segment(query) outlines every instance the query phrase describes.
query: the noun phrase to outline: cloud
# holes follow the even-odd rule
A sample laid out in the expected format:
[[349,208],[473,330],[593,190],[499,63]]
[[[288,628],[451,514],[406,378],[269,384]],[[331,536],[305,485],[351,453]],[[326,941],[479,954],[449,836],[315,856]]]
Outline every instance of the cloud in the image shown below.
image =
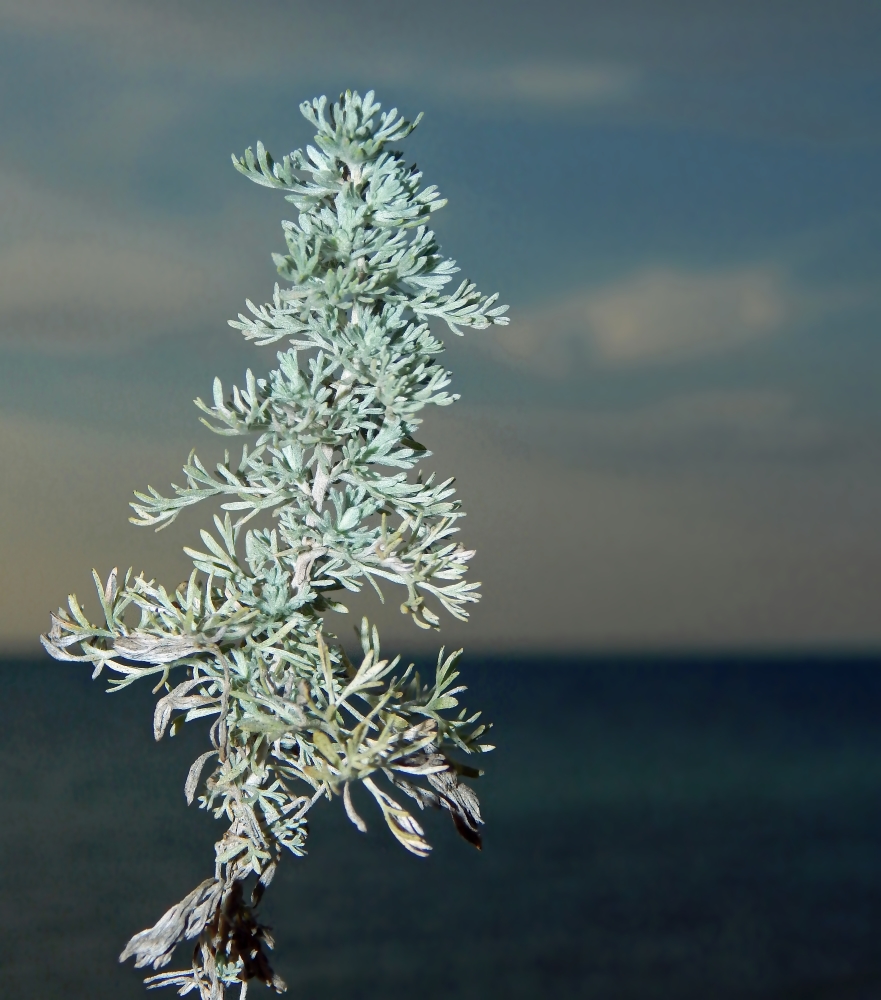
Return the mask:
[[175,260],[167,251],[124,245],[115,248],[102,242],[82,240],[61,244],[37,239],[0,253],[0,339],[40,350],[53,349],[112,348],[127,345],[135,339],[196,321],[200,298],[198,293],[206,278],[201,269],[188,261]]
[[[437,413],[422,438],[432,449],[441,475],[455,475],[467,515],[462,538],[477,549],[474,571],[484,582],[484,597],[471,623],[446,641],[472,644],[497,631],[499,648],[509,648],[533,629],[551,644],[712,646],[878,640],[878,612],[860,588],[877,575],[881,548],[871,542],[881,484],[875,453],[856,448],[829,448],[822,462],[804,453],[843,428],[826,428],[785,390],[767,389],[682,394],[625,412],[544,411],[525,407],[503,413],[492,407],[455,406]],[[573,431],[586,436],[583,446],[560,459],[560,436]],[[842,483],[860,483],[860,490],[842,489]],[[780,460],[800,453],[805,460]]]
[[[467,626],[445,621],[441,639],[451,648],[507,650],[602,647],[711,646],[879,640],[876,586],[881,556],[875,526],[881,494],[881,466],[873,456],[836,452],[833,475],[826,463],[649,463],[630,460],[617,468],[583,460],[583,453],[563,463],[540,444],[571,424],[573,414],[519,411],[502,430],[498,411],[461,405],[434,413],[423,438],[434,453],[429,469],[455,476],[467,516],[461,541],[478,549],[474,569],[485,595]],[[0,413],[0,451],[5,463],[0,483],[0,510],[9,511],[11,529],[0,533],[0,565],[10,568],[0,583],[0,648],[37,652],[36,635],[48,625],[48,613],[75,590],[93,615],[98,610],[88,571],[133,566],[171,587],[187,576],[190,566],[181,550],[208,521],[208,511],[193,511],[160,535],[128,524],[130,492],[149,483],[166,490],[193,441],[126,435],[110,423],[101,429]],[[771,391],[682,396],[625,414],[582,414],[582,425],[612,449],[625,441],[675,440],[678,434],[694,435],[708,423],[754,440],[799,418],[796,406],[785,394]],[[347,636],[361,609],[377,622],[388,649],[436,648],[437,636],[420,633],[398,612],[395,600],[381,606],[368,590],[347,619],[333,621]],[[526,428],[540,446],[509,447]]]
[[[223,291],[233,273],[244,282],[251,264],[243,262],[240,247],[219,247],[211,241],[211,219],[194,233],[191,219],[151,218],[131,205],[123,213],[110,204],[43,187],[29,178],[0,173],[0,198],[5,224],[0,237],[0,344],[37,352],[116,351],[144,338],[162,336],[173,330],[185,333],[209,323],[225,324]],[[223,220],[233,231],[240,222],[237,205],[232,205]]]
[[500,449],[531,462],[540,457],[583,468],[612,469],[692,468],[760,461],[814,462],[855,450],[854,441],[849,444],[846,431],[805,410],[792,393],[775,387],[741,387],[733,389],[685,391],[637,405],[599,408],[547,406],[494,407],[483,410],[473,407],[475,423],[491,429]]
[[584,316],[597,353],[604,361],[622,364],[679,357],[729,349],[747,341],[779,331],[790,316],[788,294],[778,274],[768,269],[751,268],[711,273],[693,273],[668,269],[649,270],[591,296],[585,304]]
[[[293,72],[303,78],[354,73],[376,82],[481,104],[547,104],[569,107],[603,105],[631,96],[638,82],[638,72],[621,62],[548,53],[546,45],[533,57],[498,49],[502,60],[487,64],[483,49],[450,37],[443,24],[433,26],[438,43],[427,45],[411,12],[376,31],[370,23],[359,25],[358,46],[340,44],[353,34],[351,15],[342,4],[337,10],[320,10],[313,6],[302,16],[303,31],[284,30],[271,19],[253,18],[253,6],[243,12],[240,5],[218,2],[211,17],[200,16],[199,10],[133,0],[34,0],[26,5],[13,5],[4,11],[0,0],[0,23],[38,39],[63,34],[65,41],[91,45],[99,37],[106,40],[98,56],[109,67],[146,70],[152,76],[160,64],[218,80],[259,79],[279,69],[289,77],[293,58]],[[455,44],[456,57],[451,60],[451,45]]]
[[709,271],[651,266],[603,287],[575,291],[550,304],[523,312],[506,331],[494,334],[494,344],[510,360],[552,375],[564,374],[578,357],[588,354],[601,363],[619,366],[687,361],[697,357],[731,350],[756,339],[770,336],[783,330],[795,316],[796,304],[791,284],[778,267],[756,265]]
[[465,96],[477,102],[524,101],[534,103],[572,106],[614,103],[632,96],[638,87],[640,78],[638,72],[625,66],[585,62],[568,62],[558,63],[534,61],[495,67],[474,67],[446,75],[437,74],[432,82],[437,90],[456,96]]
[[829,142],[877,140],[877,122],[865,98],[867,74],[875,72],[877,19],[862,0],[842,0],[834,7],[804,0],[799,21],[734,5],[714,5],[699,15],[683,0],[662,5],[634,2],[611,5],[588,0],[549,0],[540,4],[508,4],[500,18],[498,5],[448,0],[440,18],[433,9],[394,0],[374,0],[366,17],[363,4],[258,0],[246,5],[228,0],[183,4],[159,0],[0,0],[0,26],[12,38],[85,57],[90,75],[110,68],[132,77],[172,80],[181,94],[194,79],[214,90],[230,85],[282,86],[298,101],[314,87],[332,94],[341,86],[388,86],[412,98],[468,99],[472,108],[521,114],[550,105],[567,114],[574,107],[591,108],[595,118],[640,123]]
[[0,450],[4,463],[4,473],[0,480],[0,509],[4,510],[5,528],[0,534],[0,564],[5,568],[0,588],[0,645],[37,651],[37,635],[49,625],[49,611],[66,604],[65,596],[72,589],[86,599],[90,613],[95,611],[94,588],[88,581],[93,565],[105,576],[113,566],[143,568],[152,576],[157,563],[169,583],[185,578],[188,564],[177,539],[158,543],[154,532],[135,528],[127,521],[132,490],[152,481],[163,486],[179,467],[187,446],[178,439],[130,439],[109,421],[105,427],[80,426],[67,420],[51,421],[0,412]]

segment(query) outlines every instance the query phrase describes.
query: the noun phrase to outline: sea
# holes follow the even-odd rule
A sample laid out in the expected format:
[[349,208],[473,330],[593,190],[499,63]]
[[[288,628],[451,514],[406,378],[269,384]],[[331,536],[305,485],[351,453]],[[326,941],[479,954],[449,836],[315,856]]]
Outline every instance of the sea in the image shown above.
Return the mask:
[[[876,1000],[881,994],[881,655],[790,654],[644,654],[612,656],[464,656],[465,705],[485,712],[497,749],[480,761],[486,772],[476,783],[486,821],[482,851],[459,838],[445,813],[419,816],[435,849],[426,860],[404,853],[365,796],[355,800],[370,829],[362,835],[346,820],[339,799],[314,808],[308,857],[285,859],[258,912],[275,937],[274,966],[288,983],[288,995],[305,1000],[525,1000],[579,998],[608,1000]],[[130,934],[146,927],[213,871],[213,845],[221,823],[184,802],[183,785],[191,760],[207,746],[207,723],[195,722],[174,739],[152,740],[152,696],[146,686],[110,695],[79,666],[46,659],[1,662],[3,739],[0,762],[0,995],[6,1000],[124,1000],[145,996],[141,971],[117,959]],[[188,947],[182,947],[173,968],[188,965]],[[255,984],[247,998],[274,995]]]

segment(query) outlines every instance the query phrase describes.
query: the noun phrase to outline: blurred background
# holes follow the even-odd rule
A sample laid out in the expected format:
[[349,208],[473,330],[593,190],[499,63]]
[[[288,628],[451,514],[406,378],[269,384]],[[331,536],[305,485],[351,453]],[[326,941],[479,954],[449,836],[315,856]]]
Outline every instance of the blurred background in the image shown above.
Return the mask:
[[[0,882],[1,972],[12,997],[140,996],[138,975],[114,964],[122,944],[205,876],[215,831],[204,815],[185,810],[180,786],[205,732],[154,748],[147,691],[107,701],[96,684],[44,656],[36,637],[72,590],[94,611],[90,571],[132,566],[171,586],[189,573],[184,554],[205,520],[197,509],[159,535],[127,523],[132,490],[176,482],[190,448],[215,461],[223,449],[199,423],[192,399],[274,366],[277,347],[253,348],[226,324],[251,300],[269,298],[287,202],[245,181],[229,161],[259,139],[278,157],[313,138],[298,102],[353,87],[424,121],[403,149],[450,201],[434,220],[443,248],[480,287],[511,303],[511,326],[446,339],[458,405],[429,416],[422,437],[440,474],[455,475],[468,517],[461,532],[486,595],[469,622],[427,637],[397,614],[358,603],[380,621],[386,647],[430,659],[439,641],[466,647],[465,678],[499,730],[485,786],[489,831],[483,856],[443,835],[428,863],[400,857],[377,829],[362,839],[325,806],[309,861],[290,865],[267,898],[288,978],[300,996],[501,996],[862,998],[881,996],[881,965],[874,945],[881,898],[879,717],[881,406],[878,395],[881,239],[881,8],[875,0],[619,0],[365,1],[0,0],[0,640],[8,738]],[[391,904],[403,890],[415,901],[404,922]]]

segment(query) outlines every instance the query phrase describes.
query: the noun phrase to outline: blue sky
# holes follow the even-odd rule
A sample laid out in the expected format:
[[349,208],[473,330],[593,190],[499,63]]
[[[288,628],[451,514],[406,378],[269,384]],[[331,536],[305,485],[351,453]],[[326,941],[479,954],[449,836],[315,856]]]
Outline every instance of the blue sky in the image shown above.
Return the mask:
[[[78,0],[0,2],[0,461],[1,643],[26,650],[70,589],[87,592],[90,569],[132,564],[171,584],[186,571],[181,549],[201,527],[198,513],[158,537],[127,524],[130,491],[175,480],[190,447],[217,454],[191,403],[219,373],[226,383],[273,366],[274,351],[246,346],[226,324],[244,305],[270,294],[286,203],[235,174],[228,157],[261,139],[279,155],[312,139],[297,103],[318,93],[374,88],[383,104],[426,117],[404,149],[450,200],[435,222],[444,248],[481,287],[511,303],[512,326],[449,343],[448,361],[462,402],[429,420],[424,437],[441,472],[456,475],[469,517],[463,530],[486,594],[468,626],[444,629],[444,640],[494,648],[875,646],[881,636],[877,606],[881,569],[878,393],[881,238],[881,82],[877,62],[881,9],[877,3],[493,2],[327,4]],[[393,641],[412,645],[423,640],[390,614],[381,619]]]

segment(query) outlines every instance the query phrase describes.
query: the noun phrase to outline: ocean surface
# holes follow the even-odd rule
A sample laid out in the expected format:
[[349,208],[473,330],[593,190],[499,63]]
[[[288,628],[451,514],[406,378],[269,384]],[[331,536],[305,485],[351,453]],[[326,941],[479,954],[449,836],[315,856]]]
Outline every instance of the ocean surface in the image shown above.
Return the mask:
[[[360,802],[370,831],[362,836],[345,819],[338,801],[314,809],[308,858],[287,858],[259,911],[276,936],[275,966],[289,984],[288,996],[309,1000],[585,998],[596,1000],[875,1000],[881,996],[881,656],[645,657],[463,659],[464,702],[494,719],[496,751],[483,759],[487,774],[477,783],[487,825],[482,853],[458,838],[445,814],[423,816],[435,850],[426,861],[405,854],[364,800]],[[190,762],[207,745],[206,724],[157,745],[151,736],[152,698],[147,687],[110,696],[83,669],[46,660],[0,663],[3,700],[0,848],[0,996],[7,1000],[116,1000],[173,993],[144,994],[140,973],[116,960],[130,934],[149,925],[213,870],[213,843],[222,825],[184,802],[182,787]],[[258,985],[248,998],[275,995]],[[187,965],[186,947],[174,967]]]

